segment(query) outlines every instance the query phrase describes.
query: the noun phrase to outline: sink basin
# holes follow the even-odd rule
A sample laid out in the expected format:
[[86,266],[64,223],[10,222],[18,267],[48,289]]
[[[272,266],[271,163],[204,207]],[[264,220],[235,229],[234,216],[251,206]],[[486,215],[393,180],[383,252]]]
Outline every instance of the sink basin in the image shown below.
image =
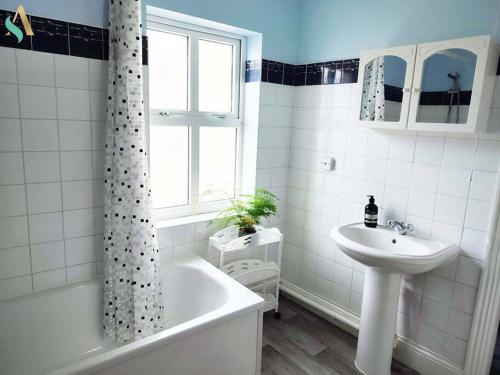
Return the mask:
[[372,228],[366,227],[363,222],[336,226],[330,231],[331,236],[338,247],[347,255],[366,266],[358,343],[355,362],[356,367],[365,375],[390,375],[393,346],[396,332],[397,316],[401,278],[402,274],[414,274],[426,272],[452,261],[458,254],[460,250],[457,246],[432,239],[423,238],[413,235],[400,235],[391,229],[383,226]]
[[339,226],[334,228],[330,232],[334,241],[344,253],[359,262],[370,267],[379,267],[394,272],[405,274],[414,274],[427,272],[452,260],[458,253],[460,249],[453,244],[441,242],[437,240],[418,237],[414,235],[399,235],[391,229],[383,226],[375,228],[368,228],[362,223],[356,223]]

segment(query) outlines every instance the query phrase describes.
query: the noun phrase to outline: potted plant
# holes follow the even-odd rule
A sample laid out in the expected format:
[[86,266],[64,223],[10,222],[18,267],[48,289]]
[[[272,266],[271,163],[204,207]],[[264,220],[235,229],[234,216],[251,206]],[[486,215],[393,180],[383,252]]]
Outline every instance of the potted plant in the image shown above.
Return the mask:
[[254,195],[241,195],[239,199],[231,199],[231,206],[226,209],[219,214],[220,218],[217,220],[225,226],[236,225],[239,229],[239,236],[241,236],[256,233],[256,225],[260,224],[263,219],[273,216],[278,216],[277,208],[277,204],[279,200],[274,194],[265,189],[257,188]]

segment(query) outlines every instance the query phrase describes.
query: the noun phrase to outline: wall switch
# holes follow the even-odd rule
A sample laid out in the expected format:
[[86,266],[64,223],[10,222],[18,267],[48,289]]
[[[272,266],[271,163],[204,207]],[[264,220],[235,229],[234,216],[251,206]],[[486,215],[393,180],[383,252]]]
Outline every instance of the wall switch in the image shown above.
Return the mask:
[[335,169],[335,159],[330,157],[325,157],[320,160],[320,170],[327,171],[331,171]]

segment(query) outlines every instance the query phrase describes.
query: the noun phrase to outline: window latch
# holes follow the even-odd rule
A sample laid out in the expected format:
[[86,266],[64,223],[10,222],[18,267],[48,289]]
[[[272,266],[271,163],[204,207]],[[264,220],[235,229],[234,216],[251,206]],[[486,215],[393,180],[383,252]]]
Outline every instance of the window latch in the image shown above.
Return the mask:
[[168,111],[166,112],[160,111],[159,114],[161,116],[167,116],[180,115],[184,114],[181,112],[172,112]]
[[220,119],[222,119],[226,118],[226,115],[224,114],[213,114],[211,115]]

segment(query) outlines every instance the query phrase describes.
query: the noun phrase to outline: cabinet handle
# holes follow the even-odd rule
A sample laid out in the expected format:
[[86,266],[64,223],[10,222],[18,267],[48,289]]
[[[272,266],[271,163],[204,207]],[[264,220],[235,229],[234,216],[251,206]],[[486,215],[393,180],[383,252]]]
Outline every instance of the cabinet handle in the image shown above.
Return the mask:
[[403,88],[403,90],[402,91],[406,93],[410,92],[412,90],[409,88]]
[[420,92],[420,88],[413,88],[412,91],[414,93],[419,93]]

